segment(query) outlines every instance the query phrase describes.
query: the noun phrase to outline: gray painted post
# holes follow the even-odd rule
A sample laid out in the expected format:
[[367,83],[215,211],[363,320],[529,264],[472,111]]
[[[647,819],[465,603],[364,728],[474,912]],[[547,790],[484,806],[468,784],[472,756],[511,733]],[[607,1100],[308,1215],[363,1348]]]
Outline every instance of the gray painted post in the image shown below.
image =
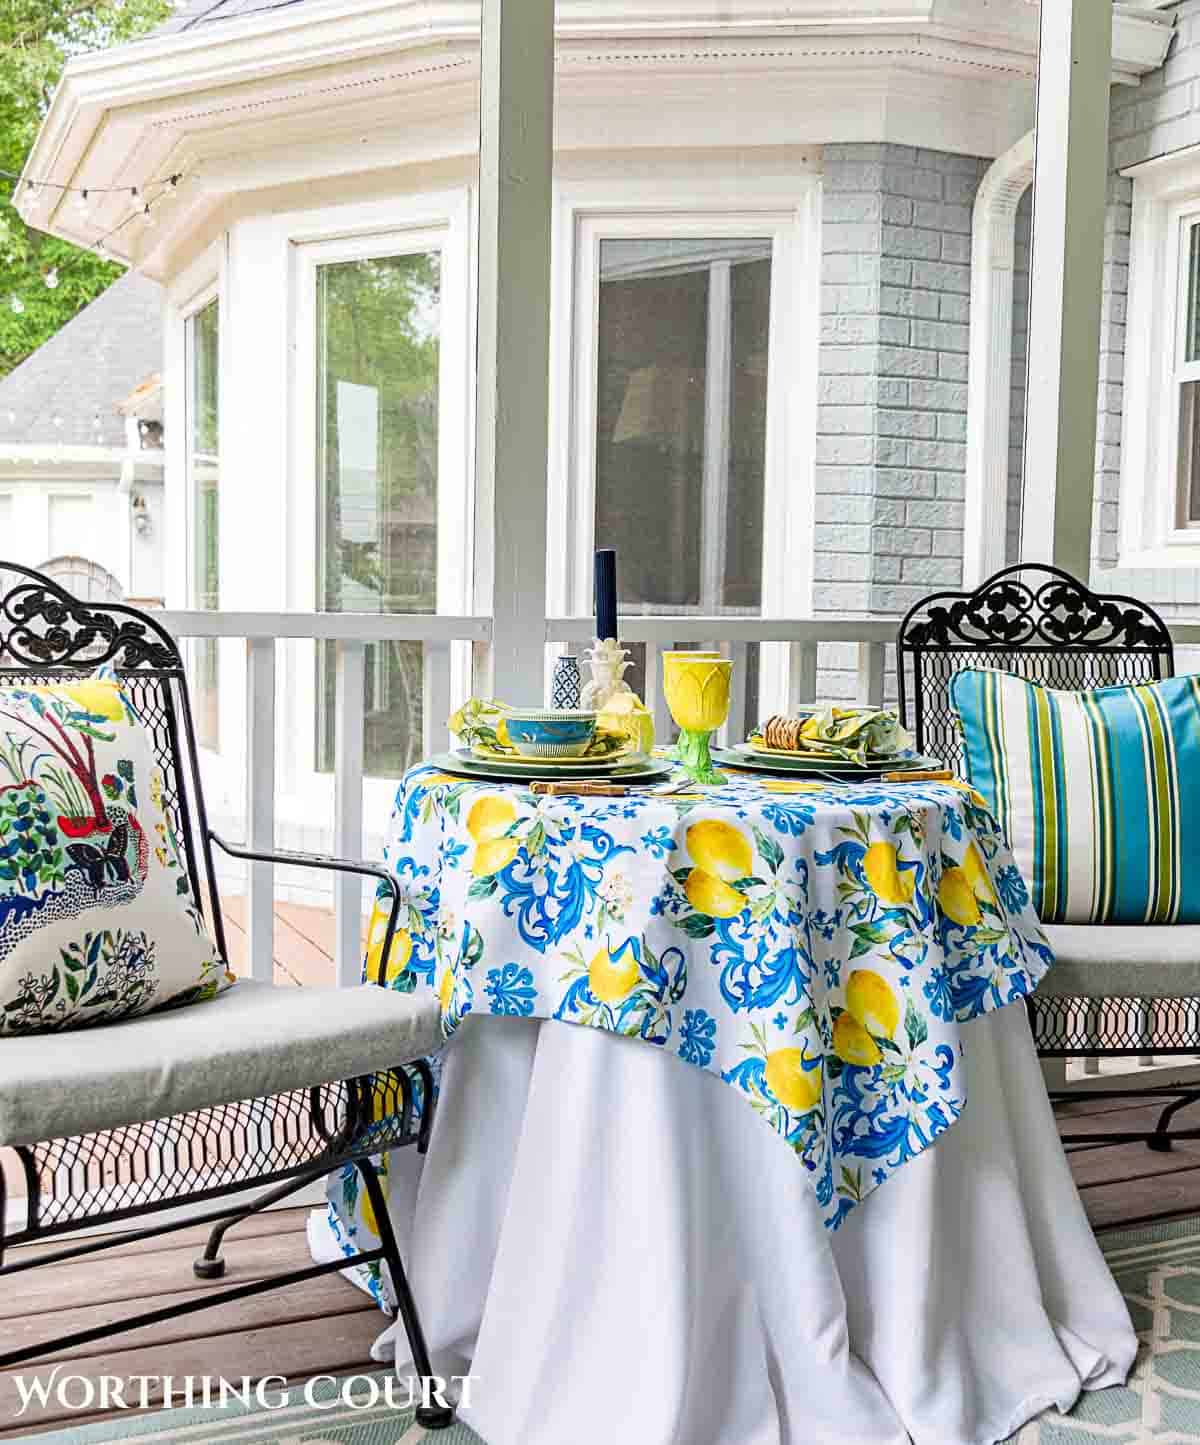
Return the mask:
[[478,503],[476,597],[483,606],[490,597],[493,616],[492,671],[495,689],[512,703],[537,704],[543,697],[546,600],[546,544],[554,50],[554,0],[484,0],[482,40],[476,475]]
[[1041,8],[1034,191],[1024,496],[1021,555],[1024,560],[1052,561],[1086,580],[1089,574],[1094,479],[1110,83],[1112,7],[1108,0],[1058,0]]

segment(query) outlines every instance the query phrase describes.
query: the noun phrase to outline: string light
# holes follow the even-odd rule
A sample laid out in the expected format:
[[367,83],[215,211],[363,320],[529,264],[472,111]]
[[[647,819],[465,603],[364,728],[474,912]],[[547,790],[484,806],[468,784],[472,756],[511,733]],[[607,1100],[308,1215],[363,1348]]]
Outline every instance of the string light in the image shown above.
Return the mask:
[[[91,202],[96,196],[124,195],[129,197],[132,207],[122,220],[89,244],[79,247],[79,254],[58,265],[49,266],[42,274],[42,281],[48,291],[57,289],[62,278],[89,252],[105,262],[111,259],[108,242],[133,221],[138,219],[147,230],[156,225],[155,207],[169,196],[176,194],[183,178],[182,171],[151,179],[145,186],[82,187],[31,178],[24,181],[24,196],[31,203],[42,199],[46,191],[58,192],[63,198],[72,195],[80,215],[85,218],[91,214]],[[11,293],[8,304],[15,315],[23,314],[26,306],[18,294]],[[14,192],[20,188],[20,174],[0,168],[0,181],[8,180],[14,183]],[[16,259],[10,254],[7,259],[11,265]]]

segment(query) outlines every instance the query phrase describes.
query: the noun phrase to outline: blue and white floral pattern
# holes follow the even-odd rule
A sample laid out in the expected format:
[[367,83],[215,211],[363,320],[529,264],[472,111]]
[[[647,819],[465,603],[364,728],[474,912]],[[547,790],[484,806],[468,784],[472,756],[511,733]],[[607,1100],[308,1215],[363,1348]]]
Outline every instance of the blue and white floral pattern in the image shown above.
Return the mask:
[[[409,900],[387,974],[394,987],[435,989],[448,1038],[468,1012],[555,1019],[636,1037],[724,1080],[784,1139],[810,1174],[825,1223],[835,1229],[853,1207],[954,1123],[965,1107],[964,1023],[1031,994],[1053,958],[996,821],[978,794],[959,783],[833,784],[743,776],[692,792],[619,798],[537,797],[519,785],[475,784],[419,766],[400,785],[387,857]],[[356,1204],[334,1180],[330,1197],[344,1234],[353,1236],[360,1222]]]

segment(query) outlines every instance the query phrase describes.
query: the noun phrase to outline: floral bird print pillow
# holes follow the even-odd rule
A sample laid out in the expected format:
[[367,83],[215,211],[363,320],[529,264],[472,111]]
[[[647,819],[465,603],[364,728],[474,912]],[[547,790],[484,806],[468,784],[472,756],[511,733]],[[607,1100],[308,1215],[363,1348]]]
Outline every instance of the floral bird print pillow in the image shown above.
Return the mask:
[[163,801],[164,780],[131,702],[116,678],[102,673],[76,682],[0,689],[0,1037],[102,1024],[165,1007],[208,1000],[234,981],[205,928]]

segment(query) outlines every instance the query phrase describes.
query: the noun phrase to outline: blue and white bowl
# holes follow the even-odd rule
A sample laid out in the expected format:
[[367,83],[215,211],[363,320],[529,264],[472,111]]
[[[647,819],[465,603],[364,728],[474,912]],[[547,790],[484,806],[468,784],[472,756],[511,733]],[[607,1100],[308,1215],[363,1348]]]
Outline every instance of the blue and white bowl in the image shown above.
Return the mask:
[[591,711],[548,709],[511,710],[504,715],[505,727],[511,743],[522,756],[533,758],[568,758],[581,757],[587,753],[595,738],[597,729],[597,712]]

